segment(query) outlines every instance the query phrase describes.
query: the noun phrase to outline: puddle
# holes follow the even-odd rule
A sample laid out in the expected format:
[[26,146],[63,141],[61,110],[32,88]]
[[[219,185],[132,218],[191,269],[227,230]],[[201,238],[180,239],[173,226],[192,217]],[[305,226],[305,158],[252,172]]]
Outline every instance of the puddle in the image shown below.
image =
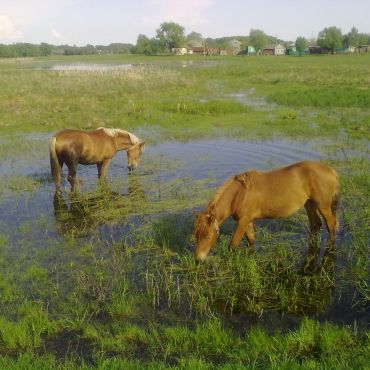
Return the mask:
[[[305,159],[319,160],[322,156],[311,145],[281,140],[251,141],[242,141],[218,139],[191,141],[186,143],[174,142],[146,146],[141,165],[136,172],[141,177],[154,172],[153,165],[159,180],[164,181],[184,178],[201,179],[216,179],[216,184],[220,184],[229,176],[252,169],[269,169]],[[41,153],[28,153],[27,157],[16,157],[6,158],[0,164],[0,176],[46,176],[49,172],[49,160],[47,152],[47,140],[50,135],[45,134],[25,136],[25,140],[32,142],[33,147],[42,149]],[[127,176],[127,161],[125,152],[116,154],[111,163],[107,175],[110,180]],[[96,186],[97,176],[96,166],[85,166],[79,165],[77,177],[83,182],[83,190],[91,190]],[[51,193],[53,188],[51,183],[47,190]],[[64,176],[64,185],[68,187],[66,180]],[[64,166],[64,175],[67,173]],[[32,163],[29,162],[32,156]]]
[[[178,210],[181,210],[181,197],[188,197],[192,189],[199,189],[199,193],[208,188],[209,191],[223,183],[228,177],[254,168],[262,170],[284,165],[304,159],[321,159],[320,154],[308,145],[284,140],[252,141],[244,141],[213,139],[209,140],[192,141],[187,143],[171,142],[155,145],[147,145],[140,165],[133,175],[127,175],[127,160],[125,152],[117,153],[110,164],[107,174],[110,191],[118,197],[113,199],[117,206],[125,208],[129,202],[146,200],[152,202],[166,201],[170,202],[173,196],[179,198]],[[2,198],[0,205],[0,214],[5,215],[1,218],[0,231],[6,230],[14,242],[24,236],[18,230],[23,225],[29,223],[32,230],[32,236],[36,239],[45,234],[45,226],[49,237],[63,237],[63,233],[69,229],[77,229],[84,218],[84,225],[80,235],[85,236],[94,231],[98,233],[100,239],[108,241],[114,240],[119,241],[127,231],[127,220],[113,226],[97,223],[93,216],[85,217],[100,206],[104,209],[102,202],[113,200],[105,198],[96,200],[97,205],[84,203],[87,199],[82,199],[79,204],[72,204],[68,194],[70,187],[66,178],[67,168],[63,168],[62,188],[64,192],[63,204],[56,210],[54,199],[54,184],[51,182],[47,144],[49,135],[33,133],[25,136],[25,140],[30,143],[27,147],[32,148],[26,155],[6,157],[0,164],[0,194]],[[97,188],[97,170],[95,165],[89,166],[78,165],[77,176],[80,182],[82,194],[93,191]],[[165,212],[168,208],[145,209],[150,215],[157,210]],[[200,194],[202,205],[207,202],[208,196]],[[59,216],[62,209],[69,213],[69,217]],[[39,225],[38,220],[41,214],[45,224]],[[40,247],[44,244],[41,237]]]
[[133,64],[103,64],[81,63],[77,63],[73,64],[69,63],[70,64],[61,64],[47,65],[36,68],[37,69],[56,71],[122,71],[129,70],[133,68]]
[[17,69],[47,70],[52,71],[63,71],[90,72],[88,71],[100,72],[123,71],[130,70],[137,67],[156,67],[173,69],[184,68],[211,68],[221,63],[219,61],[201,60],[196,61],[192,60],[170,60],[152,61],[145,63],[117,63],[113,62],[111,63],[75,62],[71,61],[61,62],[60,60],[56,61],[39,61],[31,59],[29,60],[20,60],[17,64]]
[[232,98],[238,102],[245,105],[258,109],[263,110],[276,108],[277,106],[276,104],[268,102],[265,98],[255,96],[255,90],[256,89],[252,88],[248,90],[243,92],[234,93],[227,95],[227,96]]

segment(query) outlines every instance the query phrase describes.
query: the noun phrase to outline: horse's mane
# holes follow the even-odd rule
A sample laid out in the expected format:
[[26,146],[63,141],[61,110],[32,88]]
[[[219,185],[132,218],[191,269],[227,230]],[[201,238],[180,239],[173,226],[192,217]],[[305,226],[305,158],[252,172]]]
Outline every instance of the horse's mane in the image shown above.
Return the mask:
[[195,227],[195,236],[197,237],[209,229],[209,222],[206,222],[207,218],[211,220],[214,219],[216,205],[230,185],[236,181],[241,183],[243,187],[248,188],[249,185],[254,183],[254,178],[258,171],[253,170],[247,172],[236,175],[226,180],[223,185],[220,186],[206,208],[203,212],[198,214],[196,218]]
[[195,225],[195,236],[196,238],[203,233],[208,230],[209,226],[209,224],[206,220],[207,218],[214,217],[214,210],[215,206],[221,197],[224,192],[228,187],[234,180],[234,177],[232,177],[225,181],[225,182],[222,186],[218,188],[215,194],[204,211],[200,213],[197,214]]
[[218,188],[215,194],[209,203],[207,209],[211,207],[213,205],[217,204],[221,197],[225,191],[229,186],[233,181],[234,183],[234,177],[231,177],[225,181],[225,183]]
[[115,128],[111,128],[99,127],[98,130],[101,129],[103,130],[106,135],[113,137],[117,137],[119,134],[128,135],[132,144],[136,144],[140,142],[140,141],[137,136],[127,131],[121,129]]
[[259,173],[255,170],[251,170],[234,176],[234,180],[239,182],[246,188],[252,184],[254,183],[256,174]]
[[205,211],[205,212],[210,211],[211,211],[214,205],[217,204],[220,199],[226,190],[232,183],[236,181],[240,182],[243,186],[243,187],[248,188],[249,185],[254,183],[255,174],[256,176],[257,172],[258,171],[252,170],[231,177],[225,181],[225,183],[218,188],[215,194],[209,203]]

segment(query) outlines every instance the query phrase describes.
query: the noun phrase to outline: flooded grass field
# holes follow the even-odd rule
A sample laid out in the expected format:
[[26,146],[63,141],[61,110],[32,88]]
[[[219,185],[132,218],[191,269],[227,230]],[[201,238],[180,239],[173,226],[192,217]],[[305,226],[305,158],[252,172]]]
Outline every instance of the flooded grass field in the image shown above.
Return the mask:
[[[340,56],[326,58],[277,58],[276,65],[272,58],[182,58],[140,58],[136,57],[15,61],[0,64],[0,74],[5,86],[0,94],[0,348],[0,369],[25,368],[175,369],[296,368],[367,368],[370,359],[369,308],[369,145],[370,107],[359,94],[358,101],[347,107],[340,96],[335,102],[319,107],[297,82],[309,77],[317,81],[328,63],[337,73],[328,73],[327,82],[332,87],[339,83],[346,84],[349,90],[359,88],[350,78],[362,71],[369,75],[368,58]],[[208,260],[202,264],[194,263],[193,213],[204,208],[217,187],[229,177],[252,168],[266,170],[304,159],[322,160],[340,173],[341,193],[340,223],[336,248],[329,245],[326,230],[322,228],[319,246],[310,245],[308,219],[303,209],[288,219],[258,221],[256,227],[256,245],[253,253],[246,243],[234,254],[228,248],[234,225],[231,219],[221,227],[219,239]],[[64,172],[61,196],[55,196],[49,168],[48,138],[62,127],[94,128],[102,125],[130,130],[147,142],[139,169],[128,175],[126,153],[118,153],[109,166],[107,184],[98,184],[96,166],[79,166],[77,176],[81,183],[78,193],[72,195]],[[289,97],[293,88],[306,100],[302,106]],[[287,91],[285,104],[279,101]]]

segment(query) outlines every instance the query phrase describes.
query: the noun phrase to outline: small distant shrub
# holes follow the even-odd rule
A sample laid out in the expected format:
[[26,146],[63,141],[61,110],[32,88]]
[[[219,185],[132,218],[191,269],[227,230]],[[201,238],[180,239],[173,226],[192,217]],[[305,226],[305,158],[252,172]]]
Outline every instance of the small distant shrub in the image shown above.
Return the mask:
[[297,112],[293,111],[285,111],[280,114],[281,118],[287,120],[293,120],[297,118]]

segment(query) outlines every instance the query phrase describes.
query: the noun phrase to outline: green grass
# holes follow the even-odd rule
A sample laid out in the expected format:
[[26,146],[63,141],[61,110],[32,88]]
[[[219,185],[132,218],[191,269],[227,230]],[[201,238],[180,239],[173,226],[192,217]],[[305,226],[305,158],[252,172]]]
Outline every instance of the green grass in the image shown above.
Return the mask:
[[[0,369],[283,369],[330,369],[367,368],[370,356],[370,334],[365,322],[370,300],[369,271],[369,170],[368,149],[370,110],[368,95],[370,60],[369,55],[333,56],[293,58],[204,58],[115,56],[0,61],[1,88],[0,93],[0,154],[4,159],[0,184],[0,205],[7,212],[0,223]],[[196,180],[189,178],[163,182],[157,174],[163,169],[174,171],[186,165],[185,161],[169,158],[145,157],[145,175],[110,179],[110,189],[128,189],[121,195],[103,186],[72,196],[65,194],[53,204],[48,168],[40,168],[36,174],[22,175],[22,169],[47,157],[47,136],[64,127],[92,128],[102,125],[142,132],[148,145],[168,140],[215,137],[261,140],[267,137],[288,138],[301,143],[313,139],[324,160],[339,171],[341,186],[340,232],[337,249],[325,249],[322,256],[307,241],[308,222],[303,211],[289,219],[256,224],[257,245],[253,254],[245,245],[233,254],[227,248],[234,226],[233,220],[224,224],[218,241],[206,263],[197,265],[193,257],[193,208],[205,206],[214,190],[212,179]],[[35,66],[63,62],[72,63],[81,61],[95,63],[146,63],[127,71],[90,72],[34,70]],[[342,313],[325,316],[339,298],[345,306]],[[50,190],[50,203],[37,204],[38,194]],[[324,250],[326,234],[323,230],[321,243]],[[353,313],[359,321],[348,321]]]
[[[0,368],[53,368],[85,369],[96,368],[100,369],[113,368],[172,368],[176,369],[199,368],[215,368],[219,369],[244,368],[300,368],[320,369],[324,367],[333,369],[358,368],[366,368],[369,352],[369,337],[361,344],[360,339],[343,329],[339,329],[329,324],[321,325],[305,318],[300,327],[286,335],[281,334],[269,335],[261,329],[253,328],[244,336],[236,334],[224,327],[217,321],[212,320],[204,324],[198,324],[193,330],[183,326],[170,326],[159,330],[152,325],[147,331],[133,325],[128,325],[118,334],[108,342],[104,342],[103,347],[121,354],[116,356],[97,355],[92,362],[86,362],[80,363],[70,360],[61,364],[54,357],[49,355],[35,356],[30,353],[21,354],[16,360],[10,360],[5,357],[0,357]],[[134,352],[140,350],[157,361],[146,361],[130,358]],[[348,350],[343,353],[343,346]]]
[[[55,71],[26,69],[31,66],[51,63],[46,59],[17,63],[0,63],[0,73],[2,84],[0,95],[0,128],[1,132],[34,131],[54,131],[67,127],[91,128],[104,125],[131,129],[145,125],[161,127],[163,137],[179,137],[179,130],[182,130],[182,139],[193,135],[210,136],[239,135],[243,132],[243,137],[268,135],[272,133],[293,136],[339,136],[341,127],[350,136],[369,136],[370,104],[368,91],[369,55],[339,55],[333,56],[294,58],[287,57],[277,58],[254,57],[250,58],[210,58],[205,61],[210,65],[203,68],[203,58],[146,57],[83,57],[79,59],[61,57],[53,62],[68,63],[75,61],[90,63],[147,63],[126,71]],[[250,95],[251,90],[252,96],[263,96],[268,101],[288,107],[287,113],[294,109],[295,120],[282,119],[281,112],[273,110],[267,115],[254,107],[232,100],[230,94],[243,93]],[[353,118],[354,110],[356,115],[362,117],[348,127],[338,126],[338,120],[346,121],[349,116]],[[315,116],[322,113],[325,117],[325,122],[316,121]],[[181,60],[189,63],[186,68],[181,68]],[[311,123],[317,124],[320,130],[313,130]]]

